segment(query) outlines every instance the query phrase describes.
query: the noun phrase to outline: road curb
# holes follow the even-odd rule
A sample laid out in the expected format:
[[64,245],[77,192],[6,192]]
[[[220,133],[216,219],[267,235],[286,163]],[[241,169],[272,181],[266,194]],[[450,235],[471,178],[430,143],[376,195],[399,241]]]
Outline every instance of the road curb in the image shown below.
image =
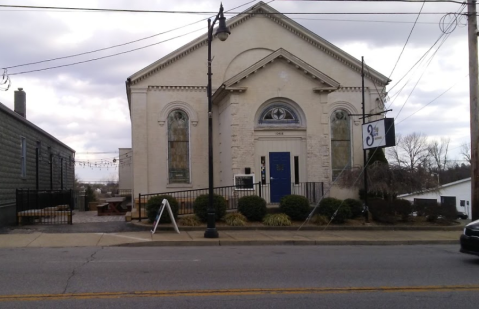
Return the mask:
[[390,241],[325,241],[303,240],[283,240],[279,241],[271,240],[260,240],[256,241],[252,240],[241,241],[229,240],[211,240],[209,241],[155,241],[132,243],[119,244],[113,246],[120,247],[153,247],[176,246],[180,247],[199,246],[385,246],[408,245],[453,245],[458,244],[458,240],[430,240]]
[[[216,228],[218,232],[225,231],[249,231],[263,230],[280,231],[297,231],[298,229],[301,231],[342,231],[340,230],[349,231],[457,231],[462,231],[465,225],[443,226],[403,226],[399,225],[393,226],[369,226],[365,225],[357,226],[339,226],[335,225],[325,226],[303,226],[300,230],[298,226],[284,226],[280,227],[259,225],[257,226],[218,226],[217,224]],[[205,231],[206,226],[181,226],[178,228],[182,231]],[[130,224],[149,230],[151,229],[151,224],[135,221],[131,221]],[[158,231],[174,231],[174,226],[167,224],[169,225],[159,225],[157,228]]]

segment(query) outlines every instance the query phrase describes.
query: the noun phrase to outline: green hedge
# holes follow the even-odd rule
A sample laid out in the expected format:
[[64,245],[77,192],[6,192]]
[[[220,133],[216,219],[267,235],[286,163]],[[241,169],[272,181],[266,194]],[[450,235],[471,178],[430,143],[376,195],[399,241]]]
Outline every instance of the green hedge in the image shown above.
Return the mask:
[[246,217],[250,221],[262,221],[267,212],[266,201],[262,198],[258,196],[253,195],[251,196],[247,196],[241,197],[238,201],[238,211]]
[[343,202],[338,199],[329,197],[322,199],[319,205],[318,212],[319,214],[330,218],[335,215],[332,221],[334,223],[344,223],[347,219],[351,218],[351,211],[348,204]]
[[306,197],[298,195],[288,195],[281,198],[279,207],[281,212],[286,214],[293,220],[305,220],[308,215],[310,211],[310,207],[308,199]]
[[[177,219],[178,215],[179,204],[177,200],[173,197],[169,195],[161,195],[159,196],[155,196],[149,199],[146,206],[147,216],[150,222],[154,222],[156,218],[159,209],[163,200],[163,199],[167,199],[169,203],[173,213],[175,220]],[[165,208],[162,215],[160,219],[160,223],[170,223],[171,221],[168,210]]]
[[362,215],[363,215],[363,208],[364,210],[363,202],[359,200],[353,199],[348,198],[343,201],[350,209],[351,211],[351,218],[356,218]]
[[[205,194],[197,197],[194,202],[193,206],[194,212],[201,221],[206,222],[207,220],[207,210],[209,198],[209,194]],[[225,216],[226,212],[227,205],[226,201],[224,197],[220,195],[214,194],[213,197],[213,205],[215,209],[215,215],[216,221],[221,220]]]

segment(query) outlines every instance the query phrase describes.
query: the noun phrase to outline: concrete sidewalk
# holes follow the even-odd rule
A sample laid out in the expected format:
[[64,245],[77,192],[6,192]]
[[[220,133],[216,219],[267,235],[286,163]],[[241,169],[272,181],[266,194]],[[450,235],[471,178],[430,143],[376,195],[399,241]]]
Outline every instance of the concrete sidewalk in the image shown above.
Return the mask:
[[216,239],[205,239],[203,230],[180,231],[180,235],[173,231],[158,230],[153,236],[150,231],[141,231],[109,233],[51,233],[39,231],[23,232],[19,231],[7,234],[0,234],[0,248],[62,247],[148,246],[226,246],[257,245],[403,245],[426,244],[459,244],[459,238],[462,232],[458,229],[450,230],[328,230],[307,230],[303,231],[289,230],[218,230],[220,237]]

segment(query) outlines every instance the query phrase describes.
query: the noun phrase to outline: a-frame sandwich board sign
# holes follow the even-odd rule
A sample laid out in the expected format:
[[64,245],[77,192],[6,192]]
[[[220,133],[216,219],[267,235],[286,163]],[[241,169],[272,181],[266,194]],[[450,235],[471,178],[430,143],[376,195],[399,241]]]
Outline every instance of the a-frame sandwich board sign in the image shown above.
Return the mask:
[[178,234],[180,233],[172,212],[170,205],[167,199],[163,199],[162,203],[159,209],[158,210],[157,215],[153,224],[153,228],[151,231],[152,235],[153,234],[155,233],[160,220],[162,214],[165,208],[168,210],[170,218],[175,230]]

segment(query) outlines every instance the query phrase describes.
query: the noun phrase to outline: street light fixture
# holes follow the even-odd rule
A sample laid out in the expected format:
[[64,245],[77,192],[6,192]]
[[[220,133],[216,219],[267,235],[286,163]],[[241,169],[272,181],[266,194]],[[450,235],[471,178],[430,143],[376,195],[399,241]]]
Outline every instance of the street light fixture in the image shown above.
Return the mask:
[[225,41],[231,33],[226,25],[225,18],[223,14],[223,7],[221,3],[219,11],[212,23],[211,24],[211,19],[208,19],[208,75],[207,95],[208,99],[208,150],[209,196],[207,210],[207,228],[204,234],[204,238],[218,238],[219,236],[215,224],[215,208],[213,204],[213,155],[212,132],[212,106],[211,65],[212,60],[211,57],[211,45],[213,37],[213,29],[215,24],[219,19],[219,25],[215,35],[222,41]]

